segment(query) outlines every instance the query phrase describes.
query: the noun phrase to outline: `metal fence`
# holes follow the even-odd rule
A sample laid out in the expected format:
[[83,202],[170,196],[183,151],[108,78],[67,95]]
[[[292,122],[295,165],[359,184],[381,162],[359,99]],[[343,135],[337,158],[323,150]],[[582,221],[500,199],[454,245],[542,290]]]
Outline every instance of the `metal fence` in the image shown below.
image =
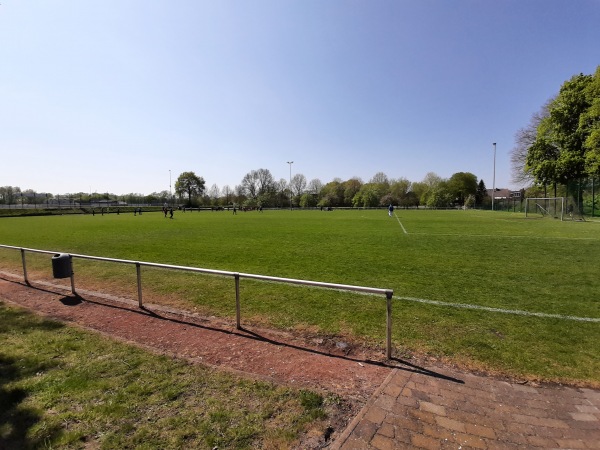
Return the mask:
[[[383,295],[386,299],[386,355],[389,360],[392,356],[392,344],[391,340],[392,328],[392,304],[393,290],[369,287],[321,282],[244,273],[201,268],[119,259],[77,254],[67,254],[59,252],[26,248],[0,244],[0,248],[20,250],[25,284],[30,284],[27,273],[26,256],[27,252],[50,254],[55,256],[68,255],[69,261],[75,258],[126,264],[135,266],[137,275],[137,292],[139,308],[143,307],[141,267],[149,267],[185,271],[233,278],[235,285],[236,317],[236,328],[241,330],[240,280],[243,278],[264,281],[299,285],[338,290]],[[71,289],[72,294],[76,295],[74,272],[71,265],[70,271]]]

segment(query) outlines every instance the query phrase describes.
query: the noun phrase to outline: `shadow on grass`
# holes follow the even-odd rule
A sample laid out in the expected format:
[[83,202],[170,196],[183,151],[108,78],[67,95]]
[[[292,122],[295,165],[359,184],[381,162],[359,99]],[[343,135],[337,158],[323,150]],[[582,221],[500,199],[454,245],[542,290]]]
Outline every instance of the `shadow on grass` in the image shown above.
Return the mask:
[[[48,427],[44,430],[43,437],[31,437],[29,431],[36,424],[42,420],[42,416],[40,412],[24,405],[29,394],[27,390],[17,387],[11,387],[10,385],[34,377],[36,373],[44,371],[48,368],[45,363],[41,363],[33,358],[14,358],[5,354],[11,350],[4,350],[0,356],[0,449],[17,449],[40,448],[53,440],[63,432],[58,427]],[[30,321],[30,314],[24,311],[2,309],[2,319],[0,329],[0,342],[3,335],[15,332],[23,334],[37,330],[52,331],[65,326],[53,321]]]

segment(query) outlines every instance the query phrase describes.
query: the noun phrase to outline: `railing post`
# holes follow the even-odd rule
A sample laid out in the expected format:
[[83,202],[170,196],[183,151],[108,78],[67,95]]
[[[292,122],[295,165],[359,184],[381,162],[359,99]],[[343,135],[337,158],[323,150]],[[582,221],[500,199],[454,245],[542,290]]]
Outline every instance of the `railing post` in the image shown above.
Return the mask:
[[386,332],[387,336],[386,341],[386,356],[388,360],[392,358],[392,301],[393,291],[386,291],[387,311],[387,321]]
[[140,308],[144,307],[143,306],[142,299],[142,292],[141,271],[141,266],[139,262],[136,262],[137,281],[138,299],[138,303]]
[[70,277],[71,281],[71,291],[73,295],[77,295],[76,292],[75,287],[74,276],[74,272],[72,268],[72,256],[70,253],[69,256],[71,269],[71,273]]
[[28,280],[28,277],[26,265],[25,251],[22,247],[20,250],[21,252],[22,262],[24,277],[24,282],[28,285],[30,284]]
[[239,273],[235,273],[234,275],[235,281],[236,303],[236,327],[239,331],[241,328],[241,319],[240,296],[240,277]]

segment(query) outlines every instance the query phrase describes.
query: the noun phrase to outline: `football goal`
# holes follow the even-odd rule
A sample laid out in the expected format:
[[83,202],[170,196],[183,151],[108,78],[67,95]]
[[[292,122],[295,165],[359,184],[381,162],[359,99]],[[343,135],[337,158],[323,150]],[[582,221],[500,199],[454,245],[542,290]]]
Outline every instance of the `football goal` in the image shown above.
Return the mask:
[[566,202],[564,197],[550,197],[546,198],[525,198],[525,216],[532,218],[554,218],[562,220],[564,219]]

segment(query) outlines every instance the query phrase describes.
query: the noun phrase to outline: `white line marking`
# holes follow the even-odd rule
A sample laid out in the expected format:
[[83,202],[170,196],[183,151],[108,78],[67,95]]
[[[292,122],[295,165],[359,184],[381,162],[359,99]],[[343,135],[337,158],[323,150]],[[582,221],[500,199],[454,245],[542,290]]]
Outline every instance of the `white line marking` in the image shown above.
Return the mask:
[[406,230],[401,222],[399,218],[394,211],[394,216],[395,216],[402,229],[405,234],[408,234]]
[[579,237],[557,236],[545,236],[523,235],[504,235],[498,234],[494,235],[480,234],[469,234],[447,233],[436,233],[414,232],[411,235],[430,236],[436,236],[459,237],[459,238],[470,237],[494,238],[511,239],[533,239],[544,240],[548,239],[559,240],[569,240],[598,241],[598,238],[592,237]]
[[457,303],[450,303],[432,300],[422,299],[410,297],[400,297],[394,296],[394,299],[404,300],[441,306],[445,306],[458,308],[480,310],[508,314],[539,317],[546,318],[552,318],[585,322],[600,323],[600,318],[593,318],[561,315],[557,314],[551,314],[518,310],[509,310],[497,308],[476,305]]

